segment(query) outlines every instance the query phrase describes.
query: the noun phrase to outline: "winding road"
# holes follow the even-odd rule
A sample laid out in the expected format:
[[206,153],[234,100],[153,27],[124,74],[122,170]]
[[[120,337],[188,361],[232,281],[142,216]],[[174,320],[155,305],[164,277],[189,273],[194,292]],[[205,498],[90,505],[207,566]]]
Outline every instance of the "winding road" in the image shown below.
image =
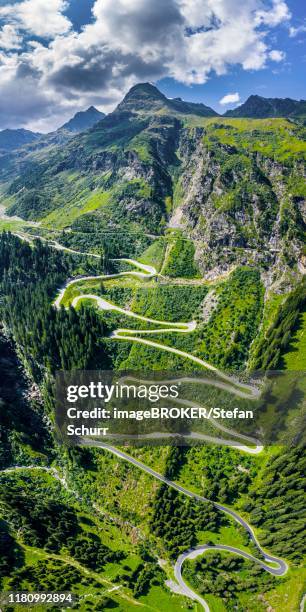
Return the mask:
[[[288,566],[285,561],[264,551],[249,523],[236,512],[224,505],[197,494],[169,479],[133,457],[115,447],[91,438],[83,438],[82,445],[102,448],[133,465],[181,493],[200,502],[206,503],[210,502],[218,510],[226,514],[247,531],[250,539],[256,547],[259,553],[259,558],[237,548],[220,544],[214,546],[202,545],[186,551],[178,557],[174,569],[175,577],[181,588],[182,592],[188,597],[199,602],[205,611],[209,612],[209,607],[206,601],[190,588],[182,576],[182,566],[187,559],[193,559],[210,550],[217,550],[231,552],[256,563],[269,573],[275,576],[284,576],[288,570]],[[160,333],[193,333],[196,328],[196,322],[171,322],[152,319],[122,308],[99,296],[92,294],[82,294],[72,299],[71,306],[76,307],[81,300],[94,300],[99,309],[118,312],[123,315],[146,323],[156,325],[155,329],[135,329],[121,328],[114,331],[110,336],[115,340],[134,342],[179,355],[215,373],[220,380],[196,379],[196,383],[211,384],[224,388],[238,396],[250,399],[256,399],[260,394],[260,390],[253,385],[242,383],[232,376],[226,374],[208,362],[191,354],[158,342],[149,340],[139,336]],[[55,308],[60,308],[67,288],[81,281],[116,278],[130,276],[142,279],[149,279],[158,275],[154,267],[143,264],[131,259],[121,259],[122,262],[135,266],[139,271],[128,271],[110,275],[84,277],[68,281],[60,291],[53,304]],[[259,441],[228,429],[212,418],[214,426],[225,433],[249,442],[250,446],[222,438],[204,437],[208,440],[229,445],[240,450],[253,454],[262,453],[263,447]],[[194,402],[176,399],[176,403],[195,406]],[[178,379],[194,383],[194,379],[184,378]]]
[[183,592],[190,598],[198,601],[202,606],[206,612],[210,612],[210,609],[206,601],[199,595],[192,590],[186,583],[182,577],[182,569],[183,563],[187,560],[193,560],[209,551],[214,551],[229,552],[235,554],[260,565],[263,569],[276,576],[281,576],[285,574],[288,568],[285,562],[278,559],[279,567],[275,569],[272,568],[262,561],[246,552],[234,547],[223,545],[215,545],[211,546],[207,545],[201,545],[181,554],[177,559],[174,570],[175,577]]
[[[212,546],[202,545],[186,551],[179,556],[174,567],[175,577],[181,588],[183,594],[192,599],[199,602],[205,611],[209,612],[209,607],[206,601],[188,586],[182,576],[182,565],[188,559],[193,559],[209,550],[218,550],[231,552],[255,562],[268,572],[276,576],[284,576],[288,570],[288,564],[283,560],[269,554],[263,550],[252,528],[245,519],[233,510],[217,502],[212,501],[191,491],[160,474],[141,462],[115,447],[93,439],[83,439],[83,445],[99,447],[132,464],[168,486],[189,497],[204,503],[212,503],[216,509],[223,512],[233,519],[248,532],[251,541],[256,547],[262,559],[237,548],[220,544]],[[227,375],[208,362],[191,354],[169,346],[139,337],[139,335],[157,333],[192,333],[196,328],[196,322],[182,323],[175,323],[151,319],[121,308],[98,296],[90,294],[83,294],[73,299],[72,305],[76,306],[80,300],[89,299],[96,301],[98,307],[102,310],[113,310],[125,315],[148,323],[157,325],[158,329],[143,330],[122,328],[114,331],[111,336],[115,340],[122,340],[135,342],[176,354],[190,360],[215,373],[222,380],[208,383],[217,386],[222,385],[235,394],[251,399],[259,396],[260,390],[254,386],[242,383],[233,377]],[[143,264],[132,259],[115,260],[135,266],[139,271],[126,271],[111,275],[87,276],[67,281],[59,293],[53,304],[55,308],[60,308],[67,288],[82,281],[115,278],[130,276],[143,280],[152,278],[158,275],[154,267]],[[213,423],[218,429],[249,441],[253,446],[242,445],[234,446],[231,441],[218,438],[212,440],[230,445],[250,453],[259,453],[264,449],[255,439],[239,434],[222,426],[218,423]],[[101,257],[94,253],[84,253],[65,247],[54,241],[46,241],[53,248],[79,255]],[[51,472],[56,479],[63,481],[56,469],[42,467],[41,469]],[[15,233],[18,237],[32,243],[36,236],[30,237]],[[206,379],[202,378],[203,384],[208,384]],[[188,400],[175,400],[184,403]],[[24,469],[17,466],[13,469]]]
[[[236,386],[240,396],[246,398],[257,397],[260,395],[260,391],[257,387],[240,382],[233,376],[229,376],[208,362],[192,354],[158,342],[139,337],[140,335],[144,335],[160,333],[190,333],[195,331],[197,325],[195,321],[189,322],[173,322],[158,320],[142,316],[130,310],[124,309],[103,298],[93,294],[82,294],[75,297],[71,303],[71,307],[76,307],[80,301],[87,300],[94,300],[100,310],[117,312],[125,316],[133,318],[146,323],[157,325],[159,329],[150,329],[144,330],[140,329],[120,328],[112,332],[111,337],[117,340],[136,342],[142,344],[175,354],[191,361],[204,368],[213,372],[220,378],[224,380],[231,385]],[[72,286],[82,282],[93,280],[107,280],[126,276],[130,276],[142,279],[149,279],[159,275],[155,268],[141,263],[131,259],[114,260],[115,261],[121,261],[140,268],[143,272],[129,271],[121,272],[109,275],[89,276],[80,277],[72,280],[68,280],[61,289],[53,304],[56,308],[60,308],[67,289]]]
[[288,570],[288,566],[285,561],[266,552],[261,546],[252,528],[246,520],[233,510],[217,502],[212,501],[205,497],[197,494],[169,479],[123,451],[102,442],[90,439],[83,439],[82,444],[85,446],[102,448],[112,453],[121,459],[126,461],[179,492],[200,502],[211,503],[218,510],[225,513],[248,532],[250,539],[256,547],[262,559],[256,557],[240,549],[231,546],[223,545],[215,545],[211,546],[205,545],[198,546],[183,553],[179,556],[175,564],[174,571],[175,577],[180,586],[183,593],[188,597],[199,602],[207,612],[209,612],[209,607],[206,601],[190,588],[183,579],[182,572],[183,563],[188,559],[193,559],[209,550],[217,550],[234,553],[261,566],[266,571],[275,576],[284,576]]

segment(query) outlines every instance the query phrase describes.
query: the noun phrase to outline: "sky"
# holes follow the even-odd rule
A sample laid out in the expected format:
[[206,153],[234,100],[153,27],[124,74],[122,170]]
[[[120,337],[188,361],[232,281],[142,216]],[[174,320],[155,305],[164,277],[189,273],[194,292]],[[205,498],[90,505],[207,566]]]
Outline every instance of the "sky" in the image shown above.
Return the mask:
[[93,105],[105,112],[112,111],[128,90],[138,82],[152,81],[167,97],[180,97],[186,100],[205,103],[221,113],[242,103],[252,94],[270,97],[306,98],[306,2],[299,0],[0,0],[0,129],[21,127],[43,132],[53,131],[78,111]]

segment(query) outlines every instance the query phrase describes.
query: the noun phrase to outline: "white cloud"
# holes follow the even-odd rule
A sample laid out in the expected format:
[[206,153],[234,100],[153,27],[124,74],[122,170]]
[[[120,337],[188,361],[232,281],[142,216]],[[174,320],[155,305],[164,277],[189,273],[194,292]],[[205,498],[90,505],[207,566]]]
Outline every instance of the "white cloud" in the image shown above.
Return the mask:
[[52,38],[55,36],[66,33],[70,29],[71,25],[70,21],[62,13],[67,6],[66,0],[24,0],[23,2],[11,5],[7,4],[0,8],[0,17],[5,18],[18,25],[23,29],[32,34],[45,38]]
[[297,36],[298,35],[306,32],[306,23],[299,26],[295,27],[292,27],[294,26],[289,27],[289,36],[292,38]]
[[256,22],[269,26],[274,27],[280,24],[280,23],[288,21],[291,17],[290,11],[285,1],[283,0],[273,0],[273,7],[269,10],[258,10],[256,14]]
[[18,31],[12,25],[6,24],[0,30],[0,49],[6,50],[19,49],[21,48],[22,38],[18,33]]
[[276,62],[280,62],[284,60],[286,56],[286,55],[283,51],[277,50],[271,50],[269,53],[269,57],[272,61]]
[[[154,81],[168,76],[186,84],[201,84],[206,82],[212,74],[220,75],[225,74],[234,66],[240,65],[244,70],[258,70],[264,67],[269,59],[280,62],[282,51],[272,50],[265,41],[272,28],[289,19],[290,14],[285,0],[166,0],[96,0],[93,7],[93,21],[78,32],[73,31],[70,23],[64,13],[66,6],[66,0],[23,0],[17,4],[8,4],[0,8],[0,15],[27,34],[26,47],[9,59],[10,52],[0,66],[0,88],[5,97],[5,87],[12,87],[10,79],[18,83],[20,87],[33,85],[34,106],[30,118],[24,112],[24,121],[34,121],[36,117],[44,117],[49,128],[53,113],[56,117],[74,106],[95,104],[109,111],[120,100],[129,87],[140,81]],[[28,42],[31,35],[50,39],[49,43]],[[7,122],[10,115],[9,107],[1,120]],[[43,92],[43,96],[37,97],[37,91]]]
[[240,96],[238,92],[234,93],[225,95],[224,97],[219,100],[219,104],[224,105],[234,104],[239,102],[240,100]]

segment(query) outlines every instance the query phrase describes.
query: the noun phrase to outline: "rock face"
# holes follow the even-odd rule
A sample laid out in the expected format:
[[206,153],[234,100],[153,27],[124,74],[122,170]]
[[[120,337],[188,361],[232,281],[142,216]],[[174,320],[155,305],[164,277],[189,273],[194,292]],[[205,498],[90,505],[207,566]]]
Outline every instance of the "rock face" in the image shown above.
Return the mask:
[[293,166],[272,159],[252,150],[252,135],[247,136],[250,140],[250,149],[242,150],[237,146],[217,138],[212,128],[209,133],[198,129],[193,132],[192,139],[189,131],[182,131],[179,147],[179,153],[182,163],[180,179],[181,192],[185,195],[174,212],[169,225],[179,227],[196,242],[196,256],[202,273],[209,278],[228,272],[233,264],[258,264],[265,268],[273,268],[276,275],[297,260],[302,248],[302,237],[305,230],[305,200],[290,193],[290,186],[297,180],[302,193],[302,183],[305,178],[305,167],[302,160],[297,160]]
[[237,264],[256,264],[269,271],[267,283],[301,259],[305,227],[305,136],[303,126],[280,119],[254,120],[213,117],[208,107],[168,99],[151,84],[141,84],[131,89],[117,109],[89,130],[72,138],[63,147],[54,146],[36,156],[33,152],[22,158],[12,156],[0,165],[0,178],[4,182],[12,204],[9,209],[9,214],[53,225],[60,219],[57,228],[70,227],[78,216],[83,215],[83,227],[92,223],[101,230],[106,228],[162,234],[166,228],[181,229],[195,244],[197,261],[202,274],[208,278],[230,271]]
[[208,323],[212,315],[218,304],[219,299],[218,295],[215,290],[216,289],[212,289],[212,290],[208,292],[203,301],[201,305],[201,309],[202,311],[201,315],[201,319],[204,323]]

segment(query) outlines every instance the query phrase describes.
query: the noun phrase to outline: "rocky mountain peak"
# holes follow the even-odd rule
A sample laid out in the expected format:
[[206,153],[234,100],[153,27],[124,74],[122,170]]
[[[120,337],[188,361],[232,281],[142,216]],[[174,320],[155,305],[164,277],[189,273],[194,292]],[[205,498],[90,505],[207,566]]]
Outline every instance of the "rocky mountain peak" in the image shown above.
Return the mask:
[[87,110],[78,112],[66,123],[59,129],[75,133],[79,133],[85,130],[90,128],[104,118],[105,114],[97,110],[94,106],[90,106]]
[[120,111],[139,112],[153,112],[164,109],[168,112],[173,113],[194,114],[200,116],[217,116],[217,113],[212,109],[204,104],[200,103],[186,102],[179,97],[171,99],[168,98],[153,85],[150,83],[140,83],[131,88],[123,100],[116,109]]
[[123,111],[144,111],[157,110],[167,105],[167,99],[155,86],[150,83],[141,83],[132,87],[118,106],[118,110]]

